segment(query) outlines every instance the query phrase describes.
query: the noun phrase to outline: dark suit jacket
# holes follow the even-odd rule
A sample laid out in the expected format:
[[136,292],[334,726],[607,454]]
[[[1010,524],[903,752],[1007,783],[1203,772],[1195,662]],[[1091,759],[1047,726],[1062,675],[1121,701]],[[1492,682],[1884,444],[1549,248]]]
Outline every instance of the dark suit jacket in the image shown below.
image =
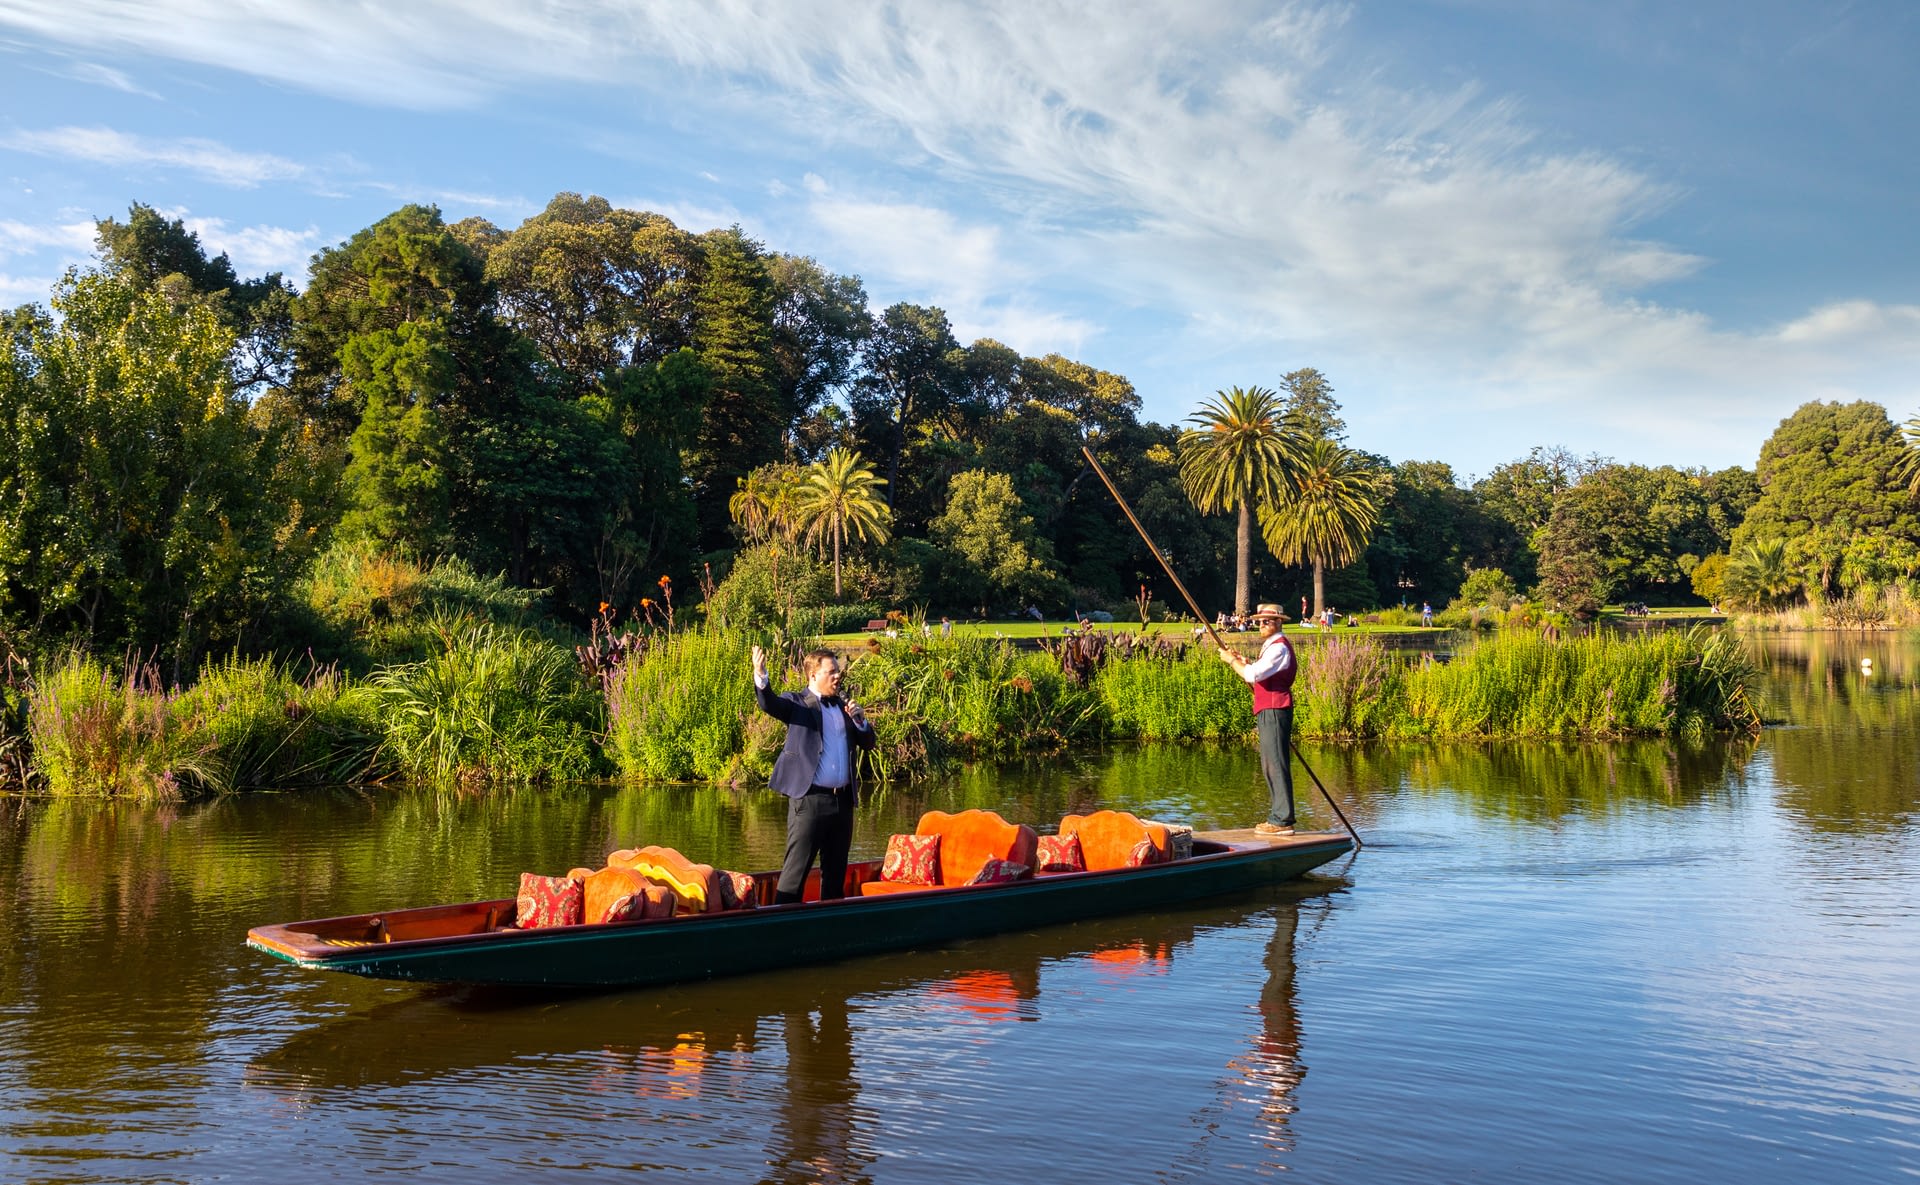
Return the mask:
[[[804,796],[812,785],[824,746],[821,699],[809,690],[778,694],[755,685],[756,700],[761,710],[788,725],[786,742],[776,761],[771,778],[771,787],[792,798]],[[871,724],[863,728],[856,724],[841,706],[849,747],[849,784],[858,794],[858,751],[872,748],[877,742]]]

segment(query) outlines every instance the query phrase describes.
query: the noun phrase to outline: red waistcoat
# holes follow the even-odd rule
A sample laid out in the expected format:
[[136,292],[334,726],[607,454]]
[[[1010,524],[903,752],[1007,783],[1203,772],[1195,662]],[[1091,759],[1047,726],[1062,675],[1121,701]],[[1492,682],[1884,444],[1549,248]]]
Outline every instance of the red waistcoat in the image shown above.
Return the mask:
[[[1271,709],[1288,708],[1292,706],[1291,688],[1298,670],[1297,656],[1284,669],[1253,683],[1254,713]],[[1293,655],[1290,641],[1282,634],[1275,637],[1275,641]],[[1262,656],[1266,652],[1263,645]]]

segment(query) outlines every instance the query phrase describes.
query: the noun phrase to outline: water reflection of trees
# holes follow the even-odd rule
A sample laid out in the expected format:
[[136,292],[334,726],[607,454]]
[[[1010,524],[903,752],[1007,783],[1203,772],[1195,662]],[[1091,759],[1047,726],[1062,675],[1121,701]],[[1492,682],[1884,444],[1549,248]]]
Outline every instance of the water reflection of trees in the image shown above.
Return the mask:
[[1920,787],[1911,774],[1920,758],[1920,650],[1911,634],[1790,634],[1753,640],[1750,647],[1765,675],[1768,707],[1786,726],[1769,730],[1763,741],[1779,789],[1778,802],[1814,828],[1833,831],[1902,828],[1920,813]]

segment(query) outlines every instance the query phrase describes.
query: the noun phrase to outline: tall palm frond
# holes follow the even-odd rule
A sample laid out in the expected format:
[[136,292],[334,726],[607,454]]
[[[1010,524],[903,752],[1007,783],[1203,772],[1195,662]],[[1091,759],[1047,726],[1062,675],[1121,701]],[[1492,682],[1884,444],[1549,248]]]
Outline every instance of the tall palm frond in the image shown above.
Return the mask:
[[777,535],[791,540],[795,533],[795,502],[797,489],[802,479],[800,471],[791,464],[771,464],[758,467],[744,477],[736,479],[737,490],[729,499],[728,507],[731,518],[745,533],[750,541],[759,543]]
[[824,459],[809,466],[794,494],[795,521],[807,542],[831,549],[834,564],[835,598],[842,596],[841,552],[850,532],[860,540],[884,543],[889,537],[892,512],[879,493],[879,487],[886,485],[865,463],[860,453],[836,447]]
[[1257,386],[1244,389],[1236,386],[1216,393],[1188,421],[1195,426],[1181,433],[1180,478],[1187,496],[1203,514],[1238,512],[1235,611],[1243,614],[1251,607],[1250,590],[1253,517],[1256,508],[1276,501],[1303,443],[1284,423],[1282,401],[1275,390]]
[[1752,541],[1730,557],[1723,581],[1723,594],[1732,604],[1751,609],[1776,608],[1790,600],[1800,589],[1803,579],[1791,567],[1786,540],[1777,538]]
[[1906,442],[1906,451],[1894,468],[1894,475],[1907,481],[1910,496],[1920,496],[1920,415],[1903,422],[1901,430]]
[[1331,440],[1317,439],[1306,444],[1280,494],[1258,510],[1263,538],[1274,555],[1286,564],[1309,563],[1313,564],[1315,613],[1324,610],[1324,573],[1327,566],[1343,566],[1356,561],[1365,549],[1378,522],[1381,503],[1385,493],[1385,475],[1364,456]]

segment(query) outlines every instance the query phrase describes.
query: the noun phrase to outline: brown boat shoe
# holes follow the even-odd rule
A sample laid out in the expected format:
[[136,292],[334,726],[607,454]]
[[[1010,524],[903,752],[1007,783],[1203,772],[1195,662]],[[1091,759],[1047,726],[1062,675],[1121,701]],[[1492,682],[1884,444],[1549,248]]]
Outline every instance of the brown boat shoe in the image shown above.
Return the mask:
[[1263,821],[1252,828],[1257,835],[1279,837],[1290,836],[1294,834],[1294,828],[1281,826],[1270,822]]

